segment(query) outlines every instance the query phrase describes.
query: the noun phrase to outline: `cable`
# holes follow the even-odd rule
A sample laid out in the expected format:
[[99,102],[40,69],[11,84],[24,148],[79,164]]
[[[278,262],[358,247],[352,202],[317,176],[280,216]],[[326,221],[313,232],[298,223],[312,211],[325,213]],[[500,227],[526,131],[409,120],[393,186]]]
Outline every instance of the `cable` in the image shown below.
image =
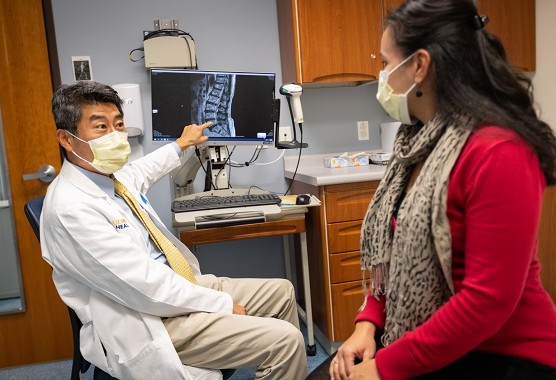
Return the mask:
[[[144,41],[153,38],[161,36],[159,35],[168,36],[186,36],[190,38],[183,37],[188,45],[190,60],[190,64],[192,68],[198,69],[198,62],[196,54],[195,55],[191,46],[191,41],[195,42],[195,41],[192,35],[180,29],[162,29],[156,30],[151,32],[144,36]],[[193,56],[195,56],[195,63],[193,63]]]
[[262,163],[253,163],[253,165],[259,166],[263,166],[272,164],[276,162],[282,158],[285,152],[285,150],[282,150],[282,151],[279,157],[278,157],[274,160],[270,162]]
[[261,153],[263,148],[262,145],[261,146],[257,146],[253,155],[252,158],[249,163],[253,163],[257,160],[259,159],[260,153]]
[[[137,62],[143,59],[144,59],[144,48],[136,48],[132,50],[131,50],[128,55],[130,61],[135,62]],[[136,59],[133,59],[132,56],[133,53],[137,51],[142,51],[143,53],[143,54],[140,58]]]
[[[223,170],[225,170],[227,164],[229,167],[228,160],[229,162],[231,156],[237,147],[235,145],[231,152],[229,151],[228,146],[225,146],[226,152],[227,152],[227,156],[223,163],[222,162],[222,166],[218,171],[215,177],[217,179]],[[231,170],[230,170],[227,181],[228,183],[229,188],[232,188],[230,181],[231,175]],[[219,190],[218,189],[215,184],[211,180],[212,186],[215,190]]]
[[151,32],[144,36],[144,41],[149,39],[151,38],[158,37],[158,35],[174,36],[178,35],[184,35],[190,37],[194,42],[194,39],[191,34],[188,33],[180,29],[159,29],[161,30],[156,30]]
[[215,190],[212,180],[212,168],[209,162],[207,165],[207,169],[205,172],[205,178],[204,191],[209,191],[214,188]]
[[[275,163],[283,157],[285,153],[285,150],[281,150],[281,154],[275,160],[268,162],[262,163],[250,162],[248,163],[249,165],[243,164],[233,161],[230,162],[235,165],[233,166],[235,167],[243,167],[251,165],[251,164],[254,166],[263,166],[273,164]],[[258,155],[257,158],[258,160]]]
[[[198,63],[196,53],[195,55],[191,47],[191,43],[189,39],[185,38],[183,39],[185,39],[188,46],[189,51],[190,63],[191,67],[196,69],[197,71],[198,67]],[[193,67],[193,56],[195,56],[195,64]],[[191,36],[191,40],[194,42],[193,38]]]
[[255,185],[251,185],[248,189],[247,195],[249,195],[251,191],[251,189],[256,188],[262,191],[269,192],[269,193],[273,193],[275,194],[274,192],[267,190]]
[[245,167],[249,166],[249,165],[254,163],[259,157],[260,153],[262,150],[262,146],[258,145],[255,149],[250,159],[242,164],[241,163],[230,160],[230,163],[228,163],[229,166],[238,168]]
[[298,158],[295,170],[288,187],[284,194],[285,195],[287,195],[293,183],[298,170],[302,150],[303,142],[303,136],[302,123],[298,123],[300,130],[300,145]]
[[200,166],[203,170],[206,176],[207,173],[207,169],[204,166],[204,164],[200,156],[200,151],[198,147],[196,145],[195,147],[195,153],[199,161],[200,165]]

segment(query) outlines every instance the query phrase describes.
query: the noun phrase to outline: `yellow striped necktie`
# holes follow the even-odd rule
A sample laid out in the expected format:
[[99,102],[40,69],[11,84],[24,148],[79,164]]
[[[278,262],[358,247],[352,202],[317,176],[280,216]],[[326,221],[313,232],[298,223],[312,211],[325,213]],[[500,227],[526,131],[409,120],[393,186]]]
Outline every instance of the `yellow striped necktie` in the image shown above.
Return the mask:
[[127,203],[134,213],[141,221],[148,232],[152,240],[166,257],[171,267],[175,272],[191,282],[195,284],[198,284],[190,266],[179,250],[174,245],[156,226],[147,213],[143,210],[134,197],[124,185],[115,178],[114,181],[115,192]]

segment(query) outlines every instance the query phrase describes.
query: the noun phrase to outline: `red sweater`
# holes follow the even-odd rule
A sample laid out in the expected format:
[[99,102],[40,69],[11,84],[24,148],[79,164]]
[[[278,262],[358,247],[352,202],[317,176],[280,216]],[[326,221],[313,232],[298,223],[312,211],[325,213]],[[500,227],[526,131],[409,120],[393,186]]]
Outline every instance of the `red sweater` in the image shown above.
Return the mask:
[[[497,127],[484,127],[471,135],[452,171],[448,190],[447,209],[452,235],[452,272],[455,294],[428,321],[376,353],[376,365],[383,380],[405,379],[436,370],[449,364],[472,350],[521,357],[540,363],[556,367],[556,307],[540,282],[540,265],[537,254],[537,234],[545,181],[536,156],[516,133]],[[384,302],[369,296],[366,308],[357,315],[356,321],[371,321],[379,328],[383,328],[385,319]]]

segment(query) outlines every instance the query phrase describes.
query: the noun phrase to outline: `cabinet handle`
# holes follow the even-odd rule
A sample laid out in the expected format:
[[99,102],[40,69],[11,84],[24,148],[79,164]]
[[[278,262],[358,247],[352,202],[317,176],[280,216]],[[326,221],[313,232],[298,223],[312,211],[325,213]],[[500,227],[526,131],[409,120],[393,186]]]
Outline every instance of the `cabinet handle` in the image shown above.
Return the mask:
[[376,54],[372,53],[370,55],[371,60],[375,60],[377,58]]
[[[310,82],[316,83],[317,82],[334,81],[336,77],[343,76],[359,76],[363,78],[358,79],[359,81],[364,80],[374,80],[378,79],[374,76],[370,74],[360,73],[353,73],[349,72],[351,73],[347,73],[329,74],[325,75],[316,77],[309,81]],[[368,78],[369,79],[364,79],[364,78]]]

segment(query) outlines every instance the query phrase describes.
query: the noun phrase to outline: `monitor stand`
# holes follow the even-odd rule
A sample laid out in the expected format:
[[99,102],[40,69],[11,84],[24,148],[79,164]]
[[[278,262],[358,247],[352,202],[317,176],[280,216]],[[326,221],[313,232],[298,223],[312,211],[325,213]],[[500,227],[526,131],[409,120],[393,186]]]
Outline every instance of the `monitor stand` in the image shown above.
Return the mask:
[[227,189],[230,187],[229,184],[228,168],[226,166],[228,159],[228,154],[226,146],[209,146],[208,149],[209,153],[210,177],[211,182],[215,189]]
[[204,162],[208,162],[206,173],[206,178],[205,191],[216,189],[229,189],[229,171],[226,165],[228,157],[226,146],[200,146],[197,150],[193,147],[187,149],[180,160],[182,164],[178,167],[170,172],[170,180],[173,191],[173,199],[193,194],[193,190],[194,182],[198,172]]

